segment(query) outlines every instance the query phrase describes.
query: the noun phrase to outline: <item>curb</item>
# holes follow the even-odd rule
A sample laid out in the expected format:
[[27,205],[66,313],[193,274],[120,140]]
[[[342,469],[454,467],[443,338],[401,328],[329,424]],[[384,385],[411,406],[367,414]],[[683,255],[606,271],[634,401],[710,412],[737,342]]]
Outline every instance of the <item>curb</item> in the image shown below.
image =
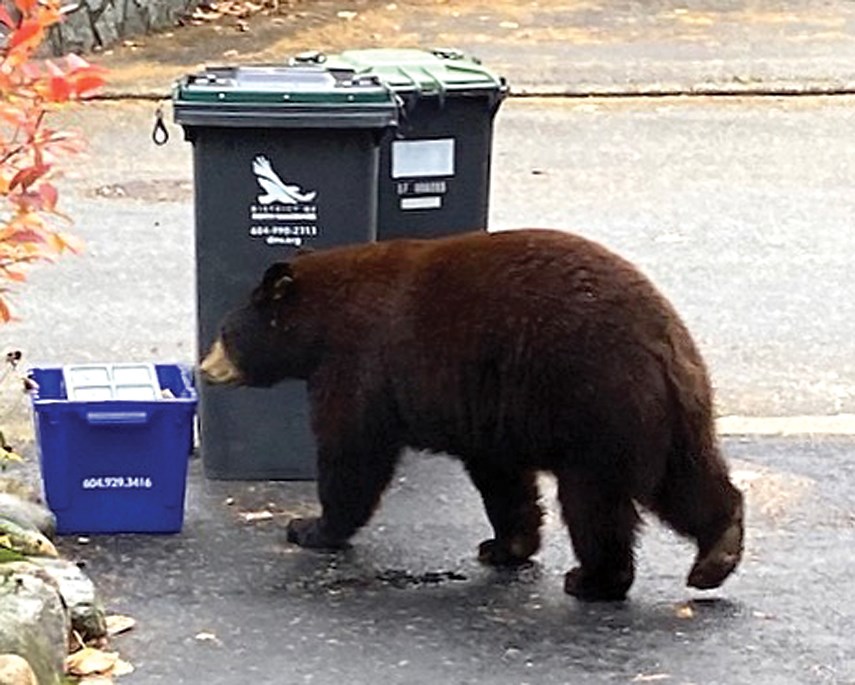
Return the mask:
[[808,436],[819,436],[838,437],[855,436],[855,414],[827,415],[759,416],[722,416],[717,419],[717,429],[720,436],[755,436],[759,437],[776,436],[785,437]]

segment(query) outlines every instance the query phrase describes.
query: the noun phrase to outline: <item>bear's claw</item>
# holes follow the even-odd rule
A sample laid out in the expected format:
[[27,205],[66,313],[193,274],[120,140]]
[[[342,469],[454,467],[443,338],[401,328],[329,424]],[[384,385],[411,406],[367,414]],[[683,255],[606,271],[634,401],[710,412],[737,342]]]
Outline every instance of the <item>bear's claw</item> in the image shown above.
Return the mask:
[[347,546],[346,541],[335,539],[324,533],[321,520],[317,517],[309,517],[307,518],[294,518],[289,521],[286,530],[288,541],[307,548],[336,550]]

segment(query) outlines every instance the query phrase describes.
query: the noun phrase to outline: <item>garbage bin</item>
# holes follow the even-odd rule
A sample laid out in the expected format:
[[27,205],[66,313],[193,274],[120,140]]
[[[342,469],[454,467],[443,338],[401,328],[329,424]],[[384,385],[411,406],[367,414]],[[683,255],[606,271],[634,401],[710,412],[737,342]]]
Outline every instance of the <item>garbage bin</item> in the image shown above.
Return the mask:
[[381,148],[377,239],[404,237],[426,238],[486,228],[488,219],[491,151],[494,116],[508,92],[507,82],[459,50],[367,49],[347,51],[329,56],[309,51],[290,60],[297,64],[322,63],[332,68],[353,68],[358,75],[376,75],[400,97],[404,104],[397,135],[387,140]]
[[[396,125],[398,108],[395,98],[375,77],[317,67],[255,66],[212,68],[184,77],[173,90],[174,116],[193,145],[199,354],[203,354],[212,343],[223,315],[246,299],[269,263],[286,258],[297,248],[320,248],[375,240],[378,155],[382,138]],[[314,444],[310,431],[305,383],[291,380],[269,389],[223,388],[199,384],[200,443],[206,476],[221,479],[309,479],[315,477]]]

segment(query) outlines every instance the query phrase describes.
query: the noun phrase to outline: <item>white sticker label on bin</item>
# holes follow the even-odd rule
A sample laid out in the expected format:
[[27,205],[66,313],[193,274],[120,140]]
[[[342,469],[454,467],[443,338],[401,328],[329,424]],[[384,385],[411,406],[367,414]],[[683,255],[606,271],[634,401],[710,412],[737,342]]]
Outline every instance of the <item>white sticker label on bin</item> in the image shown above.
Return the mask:
[[400,210],[412,210],[439,209],[442,205],[442,197],[438,196],[428,196],[426,197],[414,197],[402,198],[400,201]]
[[316,203],[318,191],[305,189],[296,183],[285,181],[269,159],[264,154],[258,154],[253,159],[252,168],[259,190],[255,201],[250,207],[249,213],[251,222],[249,232],[251,238],[263,240],[268,246],[285,245],[302,246],[307,238],[318,236],[318,207]]
[[455,172],[454,154],[455,150],[455,139],[393,141],[391,152],[391,172],[392,178],[408,178],[453,176]]

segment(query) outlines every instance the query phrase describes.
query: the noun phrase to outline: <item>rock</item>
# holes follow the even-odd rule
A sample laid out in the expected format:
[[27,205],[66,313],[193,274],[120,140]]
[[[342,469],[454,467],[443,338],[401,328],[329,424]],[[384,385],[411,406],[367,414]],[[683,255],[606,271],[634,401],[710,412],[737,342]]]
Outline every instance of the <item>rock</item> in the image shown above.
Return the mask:
[[27,499],[23,499],[17,495],[0,491],[0,516],[11,520],[22,526],[35,528],[48,538],[54,538],[56,530],[56,519],[52,512],[43,506]]
[[125,38],[146,34],[161,29],[175,26],[177,21],[191,12],[197,3],[193,0],[136,0],[132,2],[112,2],[108,0],[85,0],[66,5],[64,21],[51,26],[46,47],[55,55],[66,54],[73,51],[87,52],[95,48],[102,49]]
[[0,515],[0,535],[4,540],[2,547],[13,550],[27,556],[39,556],[58,557],[57,550],[51,542],[34,527],[26,525],[21,525],[10,519]]
[[64,559],[56,559],[41,557],[28,560],[49,576],[58,589],[68,609],[73,629],[86,641],[103,637],[107,635],[106,615],[98,598],[94,584],[81,570],[77,565]]
[[17,562],[0,565],[0,653],[17,654],[25,658],[35,675],[39,685],[59,685],[62,681],[70,624],[63,600],[56,586],[40,567],[28,562]]
[[18,479],[9,477],[0,477],[0,493],[4,493],[14,495],[26,501],[38,502],[39,498],[38,494],[34,488]]
[[39,685],[35,674],[27,660],[16,654],[0,654],[0,685]]

